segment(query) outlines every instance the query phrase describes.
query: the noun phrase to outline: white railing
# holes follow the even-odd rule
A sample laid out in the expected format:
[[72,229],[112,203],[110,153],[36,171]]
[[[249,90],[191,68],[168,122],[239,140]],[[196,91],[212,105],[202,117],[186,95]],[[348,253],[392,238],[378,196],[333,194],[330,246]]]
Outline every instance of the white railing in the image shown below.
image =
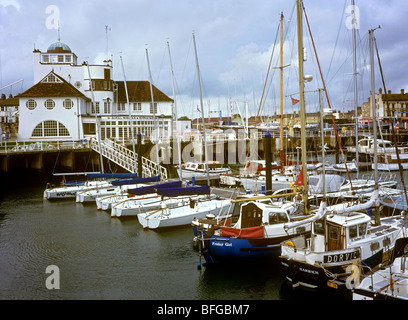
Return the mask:
[[[95,151],[102,154],[102,155],[123,168],[130,172],[137,172],[137,163],[139,156],[129,149],[124,146],[113,141],[108,139],[101,141],[100,147],[97,139],[91,139],[90,143],[90,147]],[[166,168],[144,157],[141,157],[142,163],[142,171],[143,177],[150,177],[160,175],[161,179],[167,180],[167,172]],[[136,163],[134,162],[136,157]]]

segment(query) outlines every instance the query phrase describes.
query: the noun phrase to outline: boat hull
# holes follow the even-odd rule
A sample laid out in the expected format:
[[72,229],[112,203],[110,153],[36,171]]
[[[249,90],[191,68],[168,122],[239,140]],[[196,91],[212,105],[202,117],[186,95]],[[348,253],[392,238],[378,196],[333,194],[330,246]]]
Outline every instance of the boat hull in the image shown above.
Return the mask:
[[[198,178],[202,178],[207,177],[207,173],[206,171],[190,170],[186,169],[182,169],[182,177],[183,179],[187,179],[189,180],[193,178],[193,177]],[[218,177],[221,175],[229,174],[233,172],[229,169],[221,169],[223,170],[218,170],[211,172],[209,172],[209,176],[212,177]]]
[[138,215],[139,222],[144,228],[153,229],[186,226],[190,226],[194,219],[201,219],[206,217],[207,215],[212,214],[216,216],[221,215],[227,215],[230,210],[231,212],[231,202],[228,200],[210,200],[208,201],[198,202],[194,208],[187,206],[177,207],[172,209],[170,208],[166,208],[153,213],[150,212]]
[[281,247],[280,243],[290,238],[292,236],[275,238],[258,238],[246,239],[225,237],[215,236],[211,236],[206,247],[204,248],[202,252],[206,262],[206,266],[223,263],[235,263],[240,261],[245,262],[261,259],[277,258],[281,253]]
[[79,186],[75,186],[59,187],[46,189],[43,194],[44,199],[52,200],[63,199],[76,199],[77,193],[78,192],[82,192],[87,191],[98,188],[107,187],[111,187],[111,184],[107,182],[99,182],[101,183],[96,183],[83,185]]
[[[242,185],[246,191],[256,193],[261,192],[265,189],[266,185],[266,181],[264,177],[259,178],[243,177],[240,180]],[[291,188],[291,187],[293,183],[294,182],[292,178],[280,179],[274,178],[272,175],[272,191],[276,191],[280,189],[284,189]]]
[[135,216],[141,213],[145,212],[144,206],[151,203],[155,202],[158,204],[158,208],[160,208],[160,201],[161,197],[157,195],[147,196],[142,198],[125,200],[115,205],[111,205],[111,217],[118,217]]
[[117,194],[118,190],[114,187],[107,187],[109,188],[104,188],[93,190],[78,192],[77,191],[76,198],[76,202],[79,203],[84,203],[95,202],[97,197],[103,197],[112,195]]
[[[293,287],[297,287],[300,286],[315,289],[319,289],[332,288],[344,291],[349,289],[346,287],[347,281],[347,277],[333,279],[330,275],[335,274],[344,274],[349,266],[355,261],[351,260],[346,263],[324,266],[316,264],[311,264],[304,261],[288,258],[285,256],[280,256],[279,258],[281,265],[281,269],[283,274]],[[362,261],[362,264],[366,267],[361,269],[362,274],[379,265],[383,260],[383,250],[381,250],[368,258]]]

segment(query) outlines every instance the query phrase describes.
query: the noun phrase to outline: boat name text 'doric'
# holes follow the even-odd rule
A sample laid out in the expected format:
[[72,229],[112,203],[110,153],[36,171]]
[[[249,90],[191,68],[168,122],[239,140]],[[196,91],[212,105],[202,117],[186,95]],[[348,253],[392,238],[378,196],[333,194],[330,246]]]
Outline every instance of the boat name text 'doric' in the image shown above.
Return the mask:
[[360,251],[355,251],[353,252],[345,253],[329,255],[325,255],[324,258],[324,263],[334,263],[352,260],[360,257],[359,252]]

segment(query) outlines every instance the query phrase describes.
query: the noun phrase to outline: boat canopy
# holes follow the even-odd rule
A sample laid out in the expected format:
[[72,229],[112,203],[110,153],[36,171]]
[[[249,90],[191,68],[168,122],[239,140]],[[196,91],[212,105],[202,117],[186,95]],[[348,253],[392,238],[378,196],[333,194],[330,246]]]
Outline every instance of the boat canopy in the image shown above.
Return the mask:
[[160,180],[160,175],[157,176],[141,178],[116,180],[115,180],[110,183],[114,186],[128,185],[132,184],[136,184],[152,182],[159,182]]
[[169,187],[163,188],[158,188],[156,193],[163,196],[172,197],[187,195],[199,195],[210,194],[210,187],[208,186],[193,186],[191,187],[170,188]]
[[182,182],[178,180],[178,181],[162,183],[160,184],[156,184],[149,186],[140,187],[132,189],[128,189],[128,193],[130,194],[137,195],[143,195],[151,193],[156,193],[156,189],[157,190],[161,188],[180,188],[182,184]]
[[[336,192],[340,190],[340,188],[344,183],[346,179],[343,177],[339,175],[335,174],[325,174],[325,181],[326,192]],[[324,193],[323,186],[323,177],[324,177],[321,173],[320,175],[310,175],[308,178],[308,185],[310,193],[315,194],[320,194]]]

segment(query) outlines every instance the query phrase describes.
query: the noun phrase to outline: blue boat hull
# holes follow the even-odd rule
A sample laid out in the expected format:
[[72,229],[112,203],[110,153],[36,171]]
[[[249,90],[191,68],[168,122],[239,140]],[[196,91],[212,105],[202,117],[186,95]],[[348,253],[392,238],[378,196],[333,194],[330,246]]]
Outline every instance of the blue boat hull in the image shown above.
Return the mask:
[[248,239],[216,236],[211,236],[209,240],[206,240],[202,253],[205,259],[207,266],[214,264],[235,262],[243,261],[247,262],[252,260],[277,259],[281,252],[281,243],[292,236],[285,237],[269,238],[252,238]]

